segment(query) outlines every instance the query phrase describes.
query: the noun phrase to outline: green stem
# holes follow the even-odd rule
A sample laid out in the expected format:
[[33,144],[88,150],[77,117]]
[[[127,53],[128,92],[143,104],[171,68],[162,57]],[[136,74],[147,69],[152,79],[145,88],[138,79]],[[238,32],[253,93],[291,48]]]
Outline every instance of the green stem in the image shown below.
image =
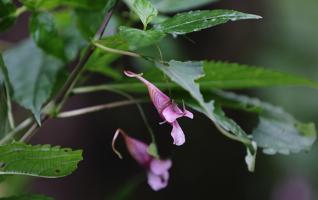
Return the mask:
[[125,106],[133,104],[137,104],[139,103],[146,102],[146,100],[140,99],[136,99],[134,100],[128,100],[115,102],[104,104],[92,106],[75,110],[62,112],[57,115],[58,118],[65,118],[78,116],[95,112],[101,111],[106,109],[110,109],[118,107]]

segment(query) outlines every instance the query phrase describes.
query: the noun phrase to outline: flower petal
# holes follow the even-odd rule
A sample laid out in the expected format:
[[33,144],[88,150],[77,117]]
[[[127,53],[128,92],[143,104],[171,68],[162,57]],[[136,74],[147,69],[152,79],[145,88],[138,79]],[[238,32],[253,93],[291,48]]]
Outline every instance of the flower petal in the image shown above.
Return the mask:
[[187,110],[182,111],[184,112],[184,116],[189,117],[187,118],[193,119],[193,113]]
[[138,79],[144,83],[147,87],[149,92],[150,97],[153,103],[160,115],[161,115],[162,111],[171,103],[171,101],[170,97],[169,97],[161,91],[154,85],[147,80],[143,78],[140,74],[137,74],[133,72],[129,71],[124,71],[125,75],[129,77],[134,77]]
[[164,188],[168,185],[169,176],[169,172],[166,171],[166,172],[160,175],[153,174],[153,173],[149,171],[147,175],[148,177],[148,183],[150,186],[154,191],[157,191]]
[[112,141],[112,147],[114,152],[121,158],[122,158],[121,154],[116,150],[115,145],[116,140],[119,134],[121,134],[122,135],[124,139],[128,150],[131,155],[138,163],[144,167],[149,167],[149,164],[152,158],[149,154],[148,151],[148,145],[127,135],[123,130],[119,129],[117,129]]
[[172,123],[171,124],[173,127],[171,134],[171,137],[172,135],[174,142],[172,143],[178,146],[183,145],[185,141],[185,137],[183,131],[180,126],[178,122],[176,121],[175,121]]
[[149,155],[148,150],[148,145],[127,135],[124,137],[125,139],[128,150],[131,155],[138,163],[144,167],[148,167],[150,160],[151,162],[152,157]]
[[170,169],[172,165],[172,161],[169,159],[165,160],[153,159],[150,164],[150,170],[153,174],[158,175],[164,174],[166,172]]
[[184,115],[183,111],[179,108],[178,107],[175,103],[170,103],[172,104],[168,106],[163,110],[162,115],[165,120],[170,123],[174,122],[177,118],[184,116]]

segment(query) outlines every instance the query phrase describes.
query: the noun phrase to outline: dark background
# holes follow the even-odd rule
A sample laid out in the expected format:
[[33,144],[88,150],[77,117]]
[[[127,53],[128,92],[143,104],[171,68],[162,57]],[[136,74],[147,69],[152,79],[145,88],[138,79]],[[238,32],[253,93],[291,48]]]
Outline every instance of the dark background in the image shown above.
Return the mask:
[[[311,152],[290,156],[269,156],[258,153],[255,173],[249,173],[244,162],[245,150],[242,145],[224,137],[215,129],[209,120],[196,112],[194,120],[181,119],[181,123],[186,135],[186,144],[177,148],[171,145],[171,139],[168,133],[171,129],[165,125],[158,126],[159,118],[152,105],[145,105],[146,113],[164,149],[164,154],[171,154],[174,163],[170,172],[171,176],[169,186],[160,192],[153,192],[148,186],[142,170],[124,150],[124,160],[119,160],[111,150],[110,143],[115,130],[120,127],[130,134],[149,141],[146,128],[134,106],[124,107],[69,119],[50,120],[31,140],[34,145],[47,143],[75,148],[84,150],[84,159],[80,164],[78,170],[68,177],[57,179],[28,179],[19,177],[11,178],[9,185],[1,185],[0,189],[7,193],[18,191],[45,194],[60,200],[83,199],[183,199],[272,200],[306,200],[317,199],[318,183],[318,159],[316,155],[318,149],[315,145]],[[201,60],[205,59],[222,60],[265,67],[300,74],[318,81],[318,38],[317,13],[318,4],[316,0],[299,1],[295,0],[240,0],[224,0],[201,9],[210,9],[221,8],[238,10],[263,16],[263,20],[253,21],[243,21],[230,23],[200,32],[186,35],[189,39],[181,37],[177,39],[178,43],[173,49],[172,55],[177,54],[189,60]],[[240,91],[282,106],[302,121],[318,121],[317,102],[318,92],[307,88],[280,87],[276,88]],[[106,93],[82,95],[73,98],[67,103],[66,110],[120,99],[120,97]],[[27,37],[27,20],[28,14],[24,14],[10,31],[0,34],[1,44],[14,43]],[[244,127],[249,127],[252,122],[251,117],[231,110],[227,112]],[[104,80],[97,75],[97,79]]]

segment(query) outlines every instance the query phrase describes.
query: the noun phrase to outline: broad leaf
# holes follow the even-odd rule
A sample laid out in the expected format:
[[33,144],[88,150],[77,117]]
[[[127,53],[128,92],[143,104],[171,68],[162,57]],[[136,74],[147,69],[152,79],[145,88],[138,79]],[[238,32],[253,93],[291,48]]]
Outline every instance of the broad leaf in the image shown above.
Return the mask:
[[18,195],[20,196],[15,196],[0,198],[0,200],[54,200],[53,198],[41,195]]
[[156,8],[161,12],[178,12],[178,11],[190,9],[205,5],[214,2],[218,1],[216,0],[175,0],[151,0],[151,1]]
[[253,98],[243,95],[238,95],[234,93],[221,91],[213,91],[220,103],[231,107],[245,110],[251,112],[257,112],[259,115],[259,123],[253,132],[253,139],[257,142],[258,146],[263,148],[263,152],[269,154],[281,153],[282,154],[297,153],[304,150],[309,150],[316,138],[316,131],[314,123],[302,123],[298,121],[292,116],[281,108],[261,101],[259,99]]
[[94,0],[93,2],[90,0],[20,0],[21,4],[22,3],[30,9],[37,10],[46,10],[53,9],[57,7],[64,6],[69,6],[78,8],[91,9],[99,9],[103,7],[106,4],[107,0]]
[[215,88],[232,89],[253,88],[258,87],[281,86],[291,86],[295,85],[300,86],[318,87],[318,82],[311,81],[302,77],[285,73],[262,68],[246,66],[233,63],[217,62],[210,61],[204,63],[205,78],[204,77],[198,81],[202,88]]
[[124,1],[130,8],[130,9],[138,15],[144,26],[144,29],[146,29],[147,25],[158,13],[157,9],[153,7],[153,6],[149,0],[124,0]]
[[154,29],[158,30],[175,35],[180,35],[201,30],[225,23],[229,21],[233,21],[249,19],[260,19],[261,17],[256,15],[248,14],[236,11],[228,10],[204,10],[202,11],[192,11],[178,14],[171,18],[161,23],[155,25]]
[[8,68],[9,76],[12,85],[13,93],[13,99],[18,103],[28,109],[31,110],[38,122],[40,121],[40,115],[42,106],[48,99],[50,97],[56,81],[58,73],[62,68],[63,65],[60,60],[53,57],[47,55],[41,50],[36,47],[34,43],[30,40],[26,40],[15,47],[4,52],[4,60]]
[[46,12],[42,12],[40,13],[33,13],[30,19],[29,24],[29,28],[33,39],[39,47],[43,49],[46,53],[53,55],[63,60],[66,60],[64,49],[64,41],[59,35],[55,26],[54,19],[52,15],[50,13]]
[[26,175],[31,176],[53,178],[66,176],[72,173],[76,169],[78,164],[82,159],[82,151],[78,150],[74,151],[68,148],[52,147],[49,145],[37,145],[33,146],[21,143],[13,143],[1,146],[0,147],[0,161],[2,164],[0,171],[1,176],[2,175],[12,174],[17,175]]
[[204,114],[210,119],[223,134],[232,139],[236,140],[245,144],[249,153],[250,151],[248,162],[248,169],[252,171],[254,168],[253,164],[255,160],[251,159],[256,157],[256,149],[257,147],[255,143],[253,143],[243,129],[232,120],[225,116],[225,115],[219,106],[215,106],[213,101],[206,103],[200,91],[199,84],[195,82],[198,79],[204,75],[203,70],[203,62],[188,62],[170,61],[167,66],[156,62],[156,66],[160,68],[169,78],[180,86],[188,92],[197,101],[197,105],[187,102],[191,107]]
[[2,31],[6,30],[15,23],[16,17],[14,14],[16,9],[14,5],[11,0],[0,0],[0,31]]

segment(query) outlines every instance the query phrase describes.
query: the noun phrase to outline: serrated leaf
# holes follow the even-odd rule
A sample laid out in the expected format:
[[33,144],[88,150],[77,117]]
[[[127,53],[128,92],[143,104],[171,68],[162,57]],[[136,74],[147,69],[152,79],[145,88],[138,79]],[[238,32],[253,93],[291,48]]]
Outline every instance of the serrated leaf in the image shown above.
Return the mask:
[[18,103],[24,107],[30,110],[34,115],[38,122],[40,121],[40,115],[42,106],[48,99],[50,97],[57,79],[58,72],[62,69],[63,63],[59,60],[51,56],[45,54],[42,50],[38,49],[34,43],[30,40],[26,40],[15,47],[4,52],[3,57],[8,69],[10,81],[12,85],[13,93],[13,99]]
[[18,195],[20,196],[15,196],[0,198],[0,200],[54,200],[53,198],[41,195]]
[[0,31],[4,31],[6,30],[14,24],[16,19],[16,16],[14,15],[16,8],[12,2],[11,0],[0,0]]
[[199,80],[198,81],[203,89],[206,88],[238,89],[247,88],[268,87],[271,86],[306,86],[318,88],[318,83],[304,78],[300,76],[292,75],[282,72],[275,71],[263,68],[255,67],[233,63],[219,62],[209,61],[204,63],[205,77]]
[[218,1],[216,0],[178,0],[151,0],[151,1],[156,8],[161,12],[176,12],[189,9],[194,8],[205,5],[211,3]]
[[[240,126],[235,123],[232,119],[226,117],[224,113],[218,105],[215,105],[213,101],[207,102],[206,103],[204,99],[199,87],[199,84],[195,82],[198,79],[204,75],[203,70],[203,62],[191,62],[193,61],[186,62],[171,61],[166,65],[164,65],[156,62],[156,66],[164,72],[169,78],[180,86],[188,92],[196,100],[197,104],[186,103],[196,110],[206,115],[216,126],[223,134],[230,138],[238,141],[243,143],[251,154],[256,155],[256,143],[254,146],[248,136]],[[251,160],[247,160],[249,161],[248,165],[250,165]],[[248,169],[254,169],[249,166]]]
[[22,143],[13,143],[1,146],[0,147],[0,161],[2,164],[0,170],[0,175],[5,175],[9,174],[34,176],[39,177],[54,178],[66,176],[72,173],[76,169],[78,164],[82,159],[82,151],[78,150],[74,151],[68,148],[62,148],[57,146],[53,147],[49,145],[37,145],[33,146]]
[[132,11],[136,13],[142,22],[144,26],[144,29],[146,29],[147,25],[158,13],[157,9],[153,7],[153,6],[149,0],[124,0],[124,1],[129,7]]
[[59,35],[55,26],[54,19],[52,15],[50,13],[46,12],[42,12],[40,13],[33,13],[29,21],[29,27],[31,34],[32,37],[36,44],[41,48],[47,53],[57,57],[65,61],[66,59],[64,49],[64,41]]
[[261,17],[256,15],[244,13],[236,11],[228,10],[201,10],[203,11],[197,10],[199,11],[192,11],[188,12],[180,13],[169,19],[159,24],[156,24],[154,28],[161,31],[175,35],[180,35],[192,32],[198,31],[218,25],[223,24],[229,21],[233,21],[249,19],[260,19]]
[[[263,153],[272,154],[279,153],[284,154],[297,153],[305,150],[309,150],[316,139],[316,131],[314,123],[304,123],[300,122],[281,108],[261,101],[257,98],[253,98],[243,95],[238,95],[232,92],[214,91],[213,93],[219,97],[218,101],[222,103],[225,102],[225,106],[241,109],[251,112],[257,112],[259,115],[259,123],[253,132],[253,139],[257,142],[258,146],[263,148]],[[245,109],[249,107],[253,107],[258,109]]]
[[90,0],[21,0],[19,1],[30,9],[35,10],[48,10],[63,6],[69,6],[77,8],[92,9],[96,10],[101,8],[106,4],[107,0],[94,0],[93,2]]

